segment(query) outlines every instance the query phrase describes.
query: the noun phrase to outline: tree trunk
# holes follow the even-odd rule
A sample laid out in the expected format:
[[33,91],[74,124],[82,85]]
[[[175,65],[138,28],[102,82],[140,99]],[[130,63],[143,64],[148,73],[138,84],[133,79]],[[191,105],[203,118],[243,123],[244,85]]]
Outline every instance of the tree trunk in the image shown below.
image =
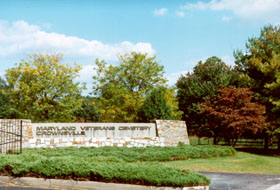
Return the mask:
[[234,148],[239,138],[238,137],[234,139],[232,145]]
[[214,136],[214,142],[213,142],[215,146],[217,143],[217,138],[215,134]]
[[268,134],[265,133],[264,144],[264,149],[267,150],[268,150]]

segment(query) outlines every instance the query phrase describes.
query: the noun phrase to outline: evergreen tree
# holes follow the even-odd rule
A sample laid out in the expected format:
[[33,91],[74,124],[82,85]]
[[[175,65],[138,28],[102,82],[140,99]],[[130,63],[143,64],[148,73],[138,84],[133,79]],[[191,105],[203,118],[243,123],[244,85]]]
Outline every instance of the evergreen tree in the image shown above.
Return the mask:
[[155,89],[150,92],[145,100],[145,101],[143,105],[140,110],[139,115],[140,121],[144,122],[148,122],[152,120],[161,119],[174,119],[174,117],[172,117],[172,112],[171,108],[167,103],[164,94],[166,93],[167,89],[163,87],[161,87],[156,89]]
[[[280,152],[280,84],[280,26],[274,26],[268,25],[263,28],[259,37],[254,37],[250,38],[246,44],[246,53],[244,53],[240,50],[235,51],[235,55],[237,68],[244,73],[247,78],[249,83],[249,87],[255,92],[255,98],[261,103],[266,106],[266,115],[267,121],[271,123],[276,126],[275,130],[269,132],[278,135],[278,149]],[[266,137],[265,149],[269,148],[268,147],[268,142]],[[267,132],[266,135],[267,138]]]

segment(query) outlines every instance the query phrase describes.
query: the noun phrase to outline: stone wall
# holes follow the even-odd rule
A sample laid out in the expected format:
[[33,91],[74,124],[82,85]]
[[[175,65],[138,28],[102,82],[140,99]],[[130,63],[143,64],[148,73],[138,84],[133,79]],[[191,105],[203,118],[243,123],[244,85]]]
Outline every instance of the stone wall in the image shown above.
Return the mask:
[[62,138],[77,137],[94,138],[98,138],[103,137],[116,139],[117,138],[127,137],[134,138],[145,138],[143,137],[156,138],[156,123],[32,123],[32,132],[34,138]]
[[[54,135],[36,135],[36,127],[45,125],[32,124],[30,120],[24,120],[23,125],[23,147],[37,148],[42,147],[65,147],[69,146],[80,147],[82,146],[89,147],[115,146],[120,147],[135,147],[158,146],[177,146],[179,142],[182,142],[189,145],[189,142],[186,125],[184,121],[161,120],[157,120],[154,124],[150,122],[150,125],[155,125],[155,128],[150,128],[154,130],[150,135],[137,137],[133,136],[129,133],[125,133],[129,136],[105,137],[106,136],[99,137],[81,134],[77,136],[73,136],[69,135],[65,136],[61,135],[56,136]],[[85,124],[69,123],[68,126],[91,125],[91,126],[96,125],[100,127],[103,123]],[[134,126],[138,125],[141,126],[141,124],[137,124],[128,124],[128,126]],[[115,126],[122,126],[126,124],[118,124]],[[46,126],[50,126],[52,124],[45,124]],[[55,124],[59,126],[64,124]]]
[[164,139],[168,146],[177,146],[179,142],[186,143],[184,144],[189,144],[189,140],[188,136],[187,129],[185,121],[169,120],[156,120],[157,135],[162,139]]

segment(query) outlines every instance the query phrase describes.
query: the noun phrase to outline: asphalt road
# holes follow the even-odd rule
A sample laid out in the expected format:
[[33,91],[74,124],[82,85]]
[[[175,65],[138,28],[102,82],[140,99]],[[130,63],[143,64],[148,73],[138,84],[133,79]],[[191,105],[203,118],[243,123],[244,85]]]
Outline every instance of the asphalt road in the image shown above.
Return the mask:
[[[210,178],[212,181],[210,185],[210,190],[280,190],[280,175],[269,175],[247,174],[238,174],[222,173],[218,173],[198,172]],[[0,182],[0,190],[47,190],[40,184],[40,180],[33,179],[33,183],[32,188],[24,185],[28,185],[23,183],[9,182]],[[114,184],[104,184],[100,186],[99,183],[91,184],[88,182],[84,182],[90,187],[97,190],[116,190],[120,188],[123,189],[129,190],[130,188],[135,189],[126,185],[116,187]],[[74,189],[72,188],[62,188],[65,186],[60,182],[59,182],[56,189]],[[23,186],[19,187],[18,184],[23,184]],[[81,189],[78,186],[77,189]],[[47,189],[48,190],[52,189]]]
[[280,175],[270,175],[248,174],[234,174],[222,173],[218,173],[198,172],[210,178],[212,181],[210,185],[210,190],[280,190]]

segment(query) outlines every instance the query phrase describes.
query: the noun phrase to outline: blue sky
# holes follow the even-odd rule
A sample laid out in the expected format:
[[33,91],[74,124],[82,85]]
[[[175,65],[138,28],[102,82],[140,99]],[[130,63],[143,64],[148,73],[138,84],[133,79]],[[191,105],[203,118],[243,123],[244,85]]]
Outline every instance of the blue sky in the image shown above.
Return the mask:
[[96,58],[103,59],[112,64],[116,64],[119,55],[131,51],[146,52],[150,55],[156,55],[161,64],[165,67],[166,76],[169,80],[171,85],[175,83],[180,75],[192,70],[197,62],[211,56],[217,56],[221,58],[228,64],[233,64],[233,51],[238,48],[243,50],[248,37],[258,36],[261,28],[265,25],[270,24],[275,25],[280,23],[280,0],[207,0],[203,1],[189,0],[105,0],[71,0],[62,0],[58,1],[52,0],[45,1],[31,0],[16,0],[10,1],[1,1],[0,10],[0,74],[3,78],[6,69],[13,67],[16,62],[34,52],[58,52],[63,53],[66,61],[71,63],[76,62],[83,66],[78,81],[87,82],[90,89],[91,78],[94,74],[92,67]]

